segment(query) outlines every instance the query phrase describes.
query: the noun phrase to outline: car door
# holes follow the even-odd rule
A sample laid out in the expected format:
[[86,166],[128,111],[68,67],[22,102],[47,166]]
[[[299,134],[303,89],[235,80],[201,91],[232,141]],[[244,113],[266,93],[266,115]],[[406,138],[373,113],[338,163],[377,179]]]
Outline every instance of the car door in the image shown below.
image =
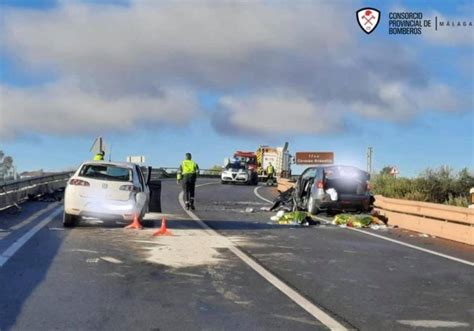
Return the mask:
[[148,208],[150,199],[150,191],[148,185],[146,185],[146,182],[142,172],[139,166],[137,165],[135,165],[135,169],[137,173],[138,180],[140,189],[141,192],[145,193],[146,197],[146,201],[144,206],[145,210],[145,213],[148,212]]
[[315,174],[317,168],[313,167],[306,169],[301,175],[297,183],[296,188],[296,196],[299,201],[303,196],[306,185],[307,184],[309,179]]

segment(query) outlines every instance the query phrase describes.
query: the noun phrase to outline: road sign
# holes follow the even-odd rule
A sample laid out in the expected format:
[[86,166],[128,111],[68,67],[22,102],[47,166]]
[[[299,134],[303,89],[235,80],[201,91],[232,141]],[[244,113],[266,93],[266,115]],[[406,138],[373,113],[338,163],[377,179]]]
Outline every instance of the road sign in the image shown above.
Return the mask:
[[390,170],[390,174],[394,176],[399,174],[399,170],[395,167],[392,167],[391,172]]
[[145,163],[145,156],[127,156],[127,162],[136,163]]
[[295,157],[295,163],[305,165],[324,164],[333,164],[334,162],[334,153],[332,152],[296,152]]

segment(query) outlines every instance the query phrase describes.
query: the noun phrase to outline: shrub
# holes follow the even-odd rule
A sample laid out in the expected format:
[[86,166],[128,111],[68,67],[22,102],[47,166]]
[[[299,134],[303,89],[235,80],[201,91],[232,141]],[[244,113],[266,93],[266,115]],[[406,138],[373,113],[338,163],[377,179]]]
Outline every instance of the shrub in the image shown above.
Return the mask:
[[387,197],[446,204],[467,207],[469,202],[469,192],[470,188],[474,187],[474,177],[466,167],[456,174],[450,167],[441,167],[437,169],[427,169],[415,178],[403,178],[405,177],[396,178],[383,171],[378,175],[372,176],[372,182],[373,192]]

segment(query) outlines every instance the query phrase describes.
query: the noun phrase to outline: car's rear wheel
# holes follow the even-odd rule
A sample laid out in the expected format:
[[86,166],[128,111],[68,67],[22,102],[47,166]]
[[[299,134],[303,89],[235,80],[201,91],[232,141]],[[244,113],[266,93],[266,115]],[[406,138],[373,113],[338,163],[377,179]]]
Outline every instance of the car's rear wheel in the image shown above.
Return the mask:
[[73,227],[77,222],[77,217],[76,215],[72,215],[70,214],[64,213],[63,218],[63,226],[66,227]]
[[310,214],[315,215],[318,213],[318,208],[312,195],[310,194],[308,201],[307,209]]

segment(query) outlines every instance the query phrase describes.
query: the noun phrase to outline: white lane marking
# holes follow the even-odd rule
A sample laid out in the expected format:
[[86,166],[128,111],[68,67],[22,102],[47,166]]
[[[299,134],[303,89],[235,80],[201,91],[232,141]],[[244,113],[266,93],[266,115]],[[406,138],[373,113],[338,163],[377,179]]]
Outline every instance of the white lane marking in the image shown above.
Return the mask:
[[[347,229],[358,232],[381,239],[407,247],[427,253],[455,261],[464,264],[471,266],[474,266],[474,262],[469,261],[458,258],[421,247],[407,243],[370,232],[359,229],[347,227]],[[321,217],[313,216],[313,217],[326,223],[330,223],[329,221]]]
[[454,321],[431,320],[398,320],[397,322],[401,324],[410,326],[414,327],[435,328],[447,328],[468,327],[469,323]]
[[120,264],[124,263],[122,261],[117,259],[113,257],[108,256],[104,256],[99,258],[101,259],[108,262],[116,264]]
[[33,214],[23,221],[15,225],[10,228],[11,230],[15,230],[19,229],[28,224],[35,219],[41,216],[46,213],[52,209],[53,209],[59,205],[59,203],[54,203],[44,209],[42,209],[37,212]]
[[93,250],[83,249],[72,249],[68,251],[75,252],[83,252],[97,254],[98,252]]
[[66,230],[63,228],[52,227],[48,228],[50,231],[62,231]]
[[62,212],[62,207],[53,212],[46,218],[31,229],[16,241],[0,255],[0,269],[20,248],[40,230]]
[[267,199],[260,195],[258,191],[262,186],[257,186],[256,188],[255,186],[254,193],[255,195],[262,200],[271,204],[273,204],[273,202]]
[[[227,241],[229,250],[242,260],[246,264],[259,274],[266,280],[301,307],[327,327],[332,330],[347,330],[344,326],[330,316],[318,307],[282,281],[239,249],[231,240],[212,229],[195,214],[191,211],[186,210],[183,198],[183,192],[181,192],[178,197],[179,202],[184,211],[188,214],[188,216],[197,222],[209,235],[218,236]],[[196,186],[210,185],[209,184],[198,185]]]

